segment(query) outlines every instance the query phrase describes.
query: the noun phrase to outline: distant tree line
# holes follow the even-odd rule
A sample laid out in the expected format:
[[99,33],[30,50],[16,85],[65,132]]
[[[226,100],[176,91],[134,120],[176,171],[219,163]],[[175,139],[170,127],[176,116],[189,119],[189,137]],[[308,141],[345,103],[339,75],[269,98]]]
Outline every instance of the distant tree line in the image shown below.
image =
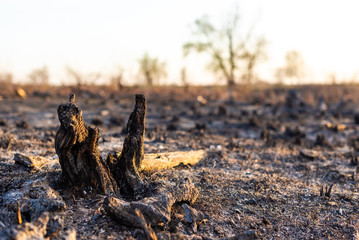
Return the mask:
[[[209,17],[204,16],[196,20],[192,25],[193,31],[191,40],[183,44],[182,48],[184,57],[188,57],[192,53],[203,54],[209,56],[208,67],[218,80],[225,79],[230,95],[235,85],[251,85],[259,79],[256,70],[260,64],[267,60],[267,51],[268,42],[264,36],[256,36],[252,28],[246,32],[240,28],[239,19],[239,13],[234,14],[229,14],[227,19],[221,27],[218,27],[210,21]],[[159,85],[161,79],[167,78],[166,62],[150,55],[146,52],[142,57],[138,59],[138,78],[147,86]],[[299,52],[293,50],[288,52],[285,56],[285,62],[284,66],[278,68],[274,73],[278,83],[284,83],[285,80],[290,79],[300,83],[305,75],[305,66],[303,58]],[[71,67],[66,68],[68,82],[73,83],[78,86],[89,84],[96,84],[99,80],[105,77],[99,73],[94,73],[84,74]],[[43,66],[30,72],[28,76],[28,82],[33,85],[49,85],[50,74],[47,67]],[[125,85],[125,69],[119,66],[117,71],[106,77],[108,83],[118,89],[122,89]],[[187,90],[189,87],[188,72],[186,67],[182,67],[179,73],[179,81]],[[0,85],[8,85],[13,79],[12,75],[4,73],[0,75]]]

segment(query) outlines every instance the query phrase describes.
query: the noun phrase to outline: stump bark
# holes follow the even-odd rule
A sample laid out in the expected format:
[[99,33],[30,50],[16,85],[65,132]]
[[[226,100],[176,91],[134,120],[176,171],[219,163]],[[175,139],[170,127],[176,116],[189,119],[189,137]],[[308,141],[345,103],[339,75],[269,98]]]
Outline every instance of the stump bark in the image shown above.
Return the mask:
[[116,158],[109,154],[107,159],[107,163],[112,174],[117,181],[119,187],[122,195],[129,196],[137,196],[143,193],[146,188],[139,171],[144,157],[144,149],[143,145],[144,141],[145,125],[145,120],[146,108],[147,110],[145,95],[137,94],[135,98],[135,107],[129,118],[126,129],[127,133],[120,156]]
[[68,102],[60,105],[57,110],[59,120],[61,124],[55,138],[55,147],[63,173],[64,179],[74,186],[81,188],[90,187],[102,193],[115,193],[119,191],[116,181],[113,178],[108,168],[102,160],[98,149],[99,129],[88,126],[84,123],[81,109],[75,104],[75,95],[71,94]]

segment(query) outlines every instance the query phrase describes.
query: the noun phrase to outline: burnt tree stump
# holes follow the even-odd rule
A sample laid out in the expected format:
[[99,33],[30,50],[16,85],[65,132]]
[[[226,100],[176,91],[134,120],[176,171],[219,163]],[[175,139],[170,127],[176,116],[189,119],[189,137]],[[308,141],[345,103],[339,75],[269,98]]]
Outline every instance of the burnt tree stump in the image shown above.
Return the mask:
[[118,195],[123,194],[133,196],[143,191],[145,185],[139,173],[139,168],[144,157],[143,144],[146,107],[146,101],[144,95],[137,94],[135,107],[130,116],[127,126],[127,135],[124,142],[123,149],[119,157],[115,157],[109,154],[107,161],[103,161],[98,150],[98,142],[100,135],[99,129],[88,126],[84,123],[81,109],[75,104],[75,95],[71,94],[68,102],[60,105],[57,110],[60,123],[61,124],[55,138],[55,147],[60,163],[65,181],[68,181],[70,184],[79,188],[90,187],[103,194],[113,194]]
[[105,210],[118,221],[125,225],[137,227],[143,226],[143,221],[136,210],[140,211],[142,218],[146,219],[147,223],[154,226],[168,223],[171,218],[171,208],[177,202],[185,202],[192,203],[198,198],[198,191],[190,179],[186,178],[174,186],[166,188],[159,188],[154,191],[147,191],[149,184],[142,178],[141,170],[148,171],[176,166],[181,163],[188,164],[196,164],[203,156],[205,151],[177,152],[156,155],[152,154],[147,155],[146,161],[144,161],[144,141],[146,106],[145,95],[137,94],[135,98],[135,107],[129,118],[127,125],[127,134],[124,141],[122,153],[108,154],[106,161],[102,160],[98,147],[100,133],[98,128],[87,126],[84,122],[81,111],[75,102],[75,95],[71,94],[68,102],[60,105],[57,110],[59,120],[61,124],[55,139],[55,147],[63,173],[64,180],[80,189],[92,187],[96,192],[108,195],[104,203]]

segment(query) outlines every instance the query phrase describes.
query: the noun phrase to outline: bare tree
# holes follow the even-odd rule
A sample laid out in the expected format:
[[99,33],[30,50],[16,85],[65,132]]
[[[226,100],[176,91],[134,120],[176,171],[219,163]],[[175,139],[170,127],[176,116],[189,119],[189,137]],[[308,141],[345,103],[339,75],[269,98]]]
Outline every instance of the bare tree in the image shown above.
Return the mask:
[[294,78],[297,80],[297,84],[301,82],[302,79],[305,75],[305,66],[304,61],[302,55],[298,52],[294,50],[293,50],[286,53],[285,58],[286,63],[283,69],[284,76],[288,78]]
[[13,77],[14,76],[10,73],[4,72],[0,72],[0,98],[1,100],[1,95],[11,92],[14,90]]
[[263,37],[256,39],[255,43],[254,43],[253,47],[246,47],[243,55],[242,56],[244,60],[244,66],[245,64],[244,73],[242,76],[243,81],[247,84],[251,84],[252,83],[255,76],[255,67],[261,62],[265,60],[266,60],[267,56],[265,50],[267,43],[266,39]]
[[279,69],[278,67],[275,71],[275,78],[277,79],[277,83],[278,85],[282,85],[284,82],[284,70],[281,66]]
[[183,45],[183,51],[185,56],[194,51],[198,53],[205,53],[209,55],[211,59],[209,66],[212,71],[219,74],[226,79],[230,94],[232,88],[241,78],[245,77],[246,81],[251,81],[254,75],[254,70],[258,63],[264,59],[265,53],[264,49],[266,44],[264,36],[258,39],[254,38],[251,30],[241,38],[238,32],[239,14],[238,13],[231,16],[223,28],[218,29],[209,21],[208,17],[205,16],[195,21],[193,34],[196,39],[192,42],[188,42]]
[[83,85],[85,81],[84,77],[77,71],[70,67],[67,67],[66,70],[67,70],[67,74],[69,78],[71,81],[72,82],[73,82],[79,87]]
[[30,80],[30,83],[36,85],[48,85],[49,81],[49,72],[47,67],[45,66],[41,67],[43,68],[34,69],[28,76]]
[[328,77],[330,85],[331,84],[332,85],[336,85],[338,80],[337,77],[336,73],[332,72],[334,73],[330,73]]
[[140,64],[139,72],[145,79],[147,85],[149,86],[153,86],[154,84],[158,84],[160,78],[165,77],[167,76],[166,69],[166,64],[165,62],[161,62],[156,58],[152,58],[147,54],[149,53],[145,53],[141,59],[139,59],[139,66]]
[[119,67],[116,73],[111,76],[110,78],[110,82],[111,86],[115,86],[119,90],[123,89],[124,85],[124,76],[123,78],[124,73],[124,69],[121,67]]
[[184,88],[185,92],[188,92],[189,90],[189,83],[187,77],[187,70],[184,66],[181,70],[180,75],[181,73],[181,81]]

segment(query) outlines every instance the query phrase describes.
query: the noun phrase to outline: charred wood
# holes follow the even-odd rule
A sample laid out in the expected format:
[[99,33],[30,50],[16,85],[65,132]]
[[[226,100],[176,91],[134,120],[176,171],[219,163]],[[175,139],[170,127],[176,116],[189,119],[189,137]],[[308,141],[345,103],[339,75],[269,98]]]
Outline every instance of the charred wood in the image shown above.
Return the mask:
[[140,220],[136,214],[136,208],[142,213],[148,224],[155,226],[167,224],[171,218],[171,209],[173,205],[178,202],[186,202],[191,204],[194,203],[198,196],[198,191],[190,179],[186,178],[175,186],[169,189],[164,189],[153,197],[145,198],[139,201],[134,201],[130,202],[114,197],[108,197],[105,201],[104,205],[106,212],[122,224],[125,225],[139,228],[142,226]]

